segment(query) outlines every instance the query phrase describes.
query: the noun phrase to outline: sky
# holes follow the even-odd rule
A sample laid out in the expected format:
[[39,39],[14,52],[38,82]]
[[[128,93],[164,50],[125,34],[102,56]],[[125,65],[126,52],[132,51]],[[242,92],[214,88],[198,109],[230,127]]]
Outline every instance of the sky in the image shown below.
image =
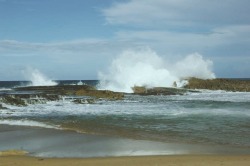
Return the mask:
[[126,50],[135,50],[149,48],[153,50],[166,61],[175,63],[174,62],[184,58],[187,54],[197,53],[201,54],[204,59],[210,59],[213,63],[213,71],[217,77],[231,77],[235,78],[250,77],[250,0],[244,0],[151,0],[32,0],[0,0],[0,80],[24,80],[24,69],[31,68],[37,69],[49,77],[56,80],[65,79],[97,79],[97,73],[108,68],[114,58]]

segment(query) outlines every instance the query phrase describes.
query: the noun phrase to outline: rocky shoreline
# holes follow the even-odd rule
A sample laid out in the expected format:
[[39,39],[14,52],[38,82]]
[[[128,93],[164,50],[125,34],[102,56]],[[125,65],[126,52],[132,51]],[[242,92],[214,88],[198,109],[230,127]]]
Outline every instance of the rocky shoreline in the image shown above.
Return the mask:
[[220,78],[214,79],[209,79],[205,80],[196,78],[189,78],[188,80],[188,84],[184,86],[184,88],[189,89],[198,89],[217,90],[222,90],[236,92],[236,91],[241,92],[250,92],[250,80],[246,80],[228,79],[224,79]]
[[[37,86],[21,87],[15,88],[11,91],[10,91],[0,94],[0,103],[2,103],[9,105],[20,106],[26,106],[29,104],[44,104],[49,101],[56,101],[68,99],[71,99],[71,101],[77,104],[92,104],[96,102],[98,100],[122,100],[124,96],[124,94],[119,92],[114,92],[106,90],[98,90],[93,87],[94,86],[82,85],[60,85],[58,86]],[[2,104],[1,104],[0,109],[5,109]]]
[[[116,92],[105,90],[97,90],[95,87],[87,85],[60,85],[56,86],[39,86],[19,87],[7,92],[2,92],[0,95],[0,109],[7,109],[3,104],[11,105],[16,106],[26,106],[29,104],[45,103],[49,101],[55,101],[64,100],[66,97],[76,104],[93,104],[100,100],[122,100],[125,94],[120,92]],[[155,87],[149,88],[136,86],[132,88],[135,95],[183,95],[189,92],[195,92],[197,93],[199,89],[218,90],[246,92],[250,92],[250,80],[246,81],[242,80],[222,79],[218,79],[204,80],[195,78],[191,78],[187,80],[189,83],[182,88]]]
[[192,89],[178,88],[162,87],[154,87],[150,88],[144,87],[136,86],[132,88],[134,93],[132,94],[141,95],[183,95],[188,92],[197,92],[199,91],[191,90]]

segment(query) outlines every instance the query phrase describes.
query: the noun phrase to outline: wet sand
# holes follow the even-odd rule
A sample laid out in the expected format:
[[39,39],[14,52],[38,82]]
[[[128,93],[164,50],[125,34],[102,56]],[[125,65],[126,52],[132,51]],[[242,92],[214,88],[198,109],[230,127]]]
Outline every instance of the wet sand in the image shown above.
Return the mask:
[[117,137],[86,134],[82,134],[71,131],[60,130],[34,127],[0,125],[0,151],[11,150],[16,150],[27,151],[30,156],[41,157],[47,157],[51,158],[55,157],[64,158],[78,158],[101,157],[135,156],[156,155],[174,155],[197,154],[241,154],[239,155],[250,154],[250,148],[244,148],[225,146],[200,145],[194,144],[172,143],[167,143],[143,140],[137,140]]
[[54,166],[58,165],[63,166],[78,166],[82,165],[87,166],[95,166],[99,165],[104,166],[135,166],[167,166],[165,165],[172,166],[192,166],[196,165],[203,166],[244,166],[249,166],[250,162],[250,156],[216,156],[212,155],[212,156],[207,155],[193,156],[194,155],[181,156],[175,155],[177,156],[151,156],[131,157],[127,157],[105,158],[92,158],[88,159],[70,158],[49,158],[51,159],[43,158],[38,158],[23,156],[16,156],[0,157],[0,165],[7,166],[35,166],[33,165],[40,166]]
[[230,165],[249,165],[250,161],[250,148],[245,148],[222,146],[199,145],[176,143],[166,143],[142,140],[136,140],[116,137],[86,134],[82,134],[71,131],[48,129],[36,127],[13,126],[5,125],[0,125],[0,165],[7,165],[11,166],[16,165],[45,165],[49,166],[58,165],[112,165],[181,165]]

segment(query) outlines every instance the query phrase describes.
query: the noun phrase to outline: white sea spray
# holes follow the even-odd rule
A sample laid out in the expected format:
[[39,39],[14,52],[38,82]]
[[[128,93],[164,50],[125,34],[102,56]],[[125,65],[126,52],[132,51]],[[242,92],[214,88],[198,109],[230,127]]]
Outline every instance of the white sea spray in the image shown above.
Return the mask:
[[29,67],[25,69],[23,72],[24,77],[32,83],[31,86],[54,86],[58,84],[54,81],[53,81],[50,79],[45,75],[37,69]]
[[179,88],[187,83],[183,78],[190,77],[195,77],[205,79],[210,79],[215,78],[215,74],[211,71],[213,63],[209,60],[205,60],[201,55],[197,53],[191,54],[187,56],[183,59],[173,64],[169,65],[170,63],[165,60],[154,51],[148,48],[139,51],[131,50],[127,50],[123,52],[113,60],[107,72],[99,72],[98,77],[100,81],[99,88],[109,90],[126,92],[131,93],[132,91],[131,87],[137,86],[158,87],[173,87],[174,81]]

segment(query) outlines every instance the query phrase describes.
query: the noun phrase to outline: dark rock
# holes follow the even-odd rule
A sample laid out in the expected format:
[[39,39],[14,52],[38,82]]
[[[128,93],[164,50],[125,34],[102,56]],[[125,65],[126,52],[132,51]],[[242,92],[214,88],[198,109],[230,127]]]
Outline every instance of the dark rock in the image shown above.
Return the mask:
[[7,108],[2,106],[2,104],[0,104],[0,109],[7,109]]
[[103,98],[111,100],[120,100],[124,98],[124,94],[119,92],[115,92],[106,90],[91,90],[85,89],[81,89],[76,91],[75,95],[80,96],[85,96],[94,97],[100,99],[98,98]]
[[16,91],[26,91],[40,93],[47,94],[68,95],[72,95],[76,92],[75,91],[82,89],[91,90],[97,90],[94,87],[86,85],[62,85],[58,86],[36,86],[24,87],[20,87],[13,89]]
[[182,95],[188,92],[190,90],[185,89],[175,88],[159,87],[149,88],[136,86],[132,88],[134,93],[134,94],[143,95]]
[[44,104],[48,101],[58,101],[60,98],[60,96],[55,94],[45,94],[40,93],[36,94],[13,94],[9,95],[7,94],[1,96],[0,99],[1,100],[5,103],[18,106],[26,106],[28,104]]
[[[109,91],[103,90],[98,90],[94,87],[87,85],[61,85],[59,86],[39,86],[15,88],[15,91],[19,92],[20,91],[24,92],[28,92],[36,94],[42,98],[44,98],[50,101],[53,101],[58,100],[62,97],[59,96],[87,96],[97,98],[103,98],[111,100],[119,100],[123,99],[124,95],[123,93]],[[90,103],[94,103],[92,101],[86,102]],[[76,104],[78,101],[78,99],[76,99]]]
[[18,106],[26,106],[28,105],[24,102],[25,101],[20,98],[20,97],[13,95],[6,95],[1,98],[2,102],[8,104]]
[[79,104],[94,104],[95,102],[95,100],[93,99],[77,99],[73,100],[74,103]]
[[90,104],[94,104],[95,102],[95,100],[93,99],[86,99],[87,103]]
[[[95,103],[96,99],[119,100],[123,99],[125,94],[121,93],[103,90],[96,90],[94,87],[86,85],[62,85],[60,86],[43,86],[27,87],[23,87],[15,88],[9,95],[8,93],[0,95],[0,102],[5,103],[10,105],[21,106],[27,106],[27,104],[45,104],[49,101],[53,101],[64,100],[65,98],[70,100],[77,104],[91,104]],[[0,105],[0,109],[4,109],[5,108]],[[83,97],[80,96],[85,96]]]
[[56,101],[60,100],[60,95],[54,94],[41,94],[39,95],[38,96],[38,97],[43,98],[49,101]]

